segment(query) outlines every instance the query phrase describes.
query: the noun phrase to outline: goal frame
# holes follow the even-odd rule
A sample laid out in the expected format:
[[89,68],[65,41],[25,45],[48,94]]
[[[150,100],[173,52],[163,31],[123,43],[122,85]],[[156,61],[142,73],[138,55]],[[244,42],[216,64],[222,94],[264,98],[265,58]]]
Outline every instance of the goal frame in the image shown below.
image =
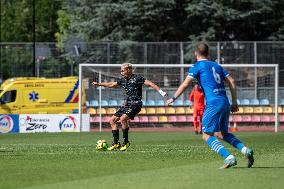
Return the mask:
[[[278,96],[279,92],[279,86],[278,88],[279,82],[279,65],[277,64],[220,64],[225,68],[232,67],[239,68],[237,67],[245,68],[243,67],[252,68],[262,68],[267,67],[274,68],[275,72],[275,81],[274,85],[275,89],[274,94],[275,94],[274,113],[275,119],[274,132],[278,132],[279,120],[279,115],[278,110],[279,100]],[[81,63],[83,64],[79,64],[79,99],[78,103],[79,123],[80,131],[82,131],[82,68],[85,67],[95,67],[106,68],[117,67],[115,68],[121,67],[121,64],[93,64],[89,63],[87,64]],[[170,68],[188,68],[193,65],[191,64],[132,64],[133,67],[136,68],[150,67],[155,68],[167,67]],[[102,130],[102,124],[100,121],[100,133]],[[98,107],[101,108],[101,102]],[[102,117],[101,113],[100,115],[100,119]],[[101,94],[100,96],[100,102],[101,100]]]

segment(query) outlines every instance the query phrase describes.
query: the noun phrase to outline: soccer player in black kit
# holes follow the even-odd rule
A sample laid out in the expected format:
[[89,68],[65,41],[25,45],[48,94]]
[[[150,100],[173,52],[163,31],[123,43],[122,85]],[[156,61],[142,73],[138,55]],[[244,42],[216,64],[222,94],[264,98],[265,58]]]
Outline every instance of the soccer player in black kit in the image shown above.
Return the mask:
[[[128,63],[123,63],[121,66],[121,72],[122,78],[120,78],[116,81],[112,82],[104,82],[100,83],[96,82],[91,83],[96,86],[101,86],[110,88],[114,88],[119,86],[123,87],[126,93],[127,97],[125,104],[111,117],[110,124],[112,128],[113,137],[113,141],[112,146],[107,149],[109,150],[117,150],[124,151],[131,145],[128,139],[129,123],[129,119],[133,120],[135,116],[139,113],[143,105],[142,100],[142,88],[143,84],[154,89],[159,92],[161,96],[165,97],[168,94],[159,88],[157,85],[150,81],[139,75],[133,74],[132,64]],[[122,146],[119,141],[119,130],[117,124],[118,121],[120,121],[122,126],[123,140]]]

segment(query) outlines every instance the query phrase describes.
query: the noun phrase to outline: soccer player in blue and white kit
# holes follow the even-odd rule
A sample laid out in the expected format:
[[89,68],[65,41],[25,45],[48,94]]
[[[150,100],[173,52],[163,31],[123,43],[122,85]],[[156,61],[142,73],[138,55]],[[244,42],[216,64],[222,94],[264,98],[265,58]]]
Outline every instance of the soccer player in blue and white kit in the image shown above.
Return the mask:
[[[234,80],[224,68],[216,62],[210,61],[206,58],[209,56],[209,46],[205,43],[199,43],[196,47],[195,54],[197,61],[189,70],[188,75],[184,81],[179,87],[172,98],[167,100],[168,105],[172,103],[181,95],[194,79],[197,79],[205,94],[206,104],[202,120],[203,124],[202,128],[203,132],[203,140],[207,143],[209,147],[224,158],[224,165],[220,168],[228,168],[237,164],[235,156],[231,155],[218,139],[219,138],[227,142],[239,150],[243,154],[244,154],[247,160],[247,165],[249,168],[254,164],[253,150],[247,147],[238,139],[232,134],[228,132],[228,124],[230,111],[237,112],[238,108],[236,91],[236,87]],[[232,98],[232,104],[230,105],[226,92],[224,82],[228,82]]]

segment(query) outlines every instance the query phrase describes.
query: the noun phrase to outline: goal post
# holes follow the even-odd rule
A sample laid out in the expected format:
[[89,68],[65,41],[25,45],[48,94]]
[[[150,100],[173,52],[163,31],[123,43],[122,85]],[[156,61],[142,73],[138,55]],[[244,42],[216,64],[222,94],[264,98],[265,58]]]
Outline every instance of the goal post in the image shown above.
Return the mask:
[[[271,129],[274,125],[274,131],[277,132],[279,123],[278,104],[279,93],[278,90],[278,74],[279,72],[277,64],[221,64],[232,76],[235,80],[237,87],[237,97],[242,111],[232,115],[240,115],[244,119],[237,121],[239,125],[257,126],[255,127],[267,126]],[[120,77],[120,64],[79,64],[79,102],[80,126],[82,129],[82,113],[91,113],[91,121],[101,132],[104,124],[109,126],[107,120],[124,99],[124,91],[120,88],[113,88],[95,87],[90,84],[94,81],[99,82],[107,82],[114,81]],[[187,74],[190,64],[133,64],[134,73],[141,75],[159,85],[163,90],[168,92],[170,97],[172,96]],[[176,123],[163,121],[161,116],[174,116],[174,115],[151,112],[148,115],[147,111],[142,117],[148,116],[151,118],[158,115],[158,120],[154,120],[152,124],[146,123],[138,119],[134,121],[136,125],[147,126],[152,125],[171,124],[175,126]],[[155,108],[155,104],[150,106],[147,101],[160,101],[162,100],[158,93],[144,86],[143,89],[143,103],[146,108],[150,107]],[[191,85],[179,99],[184,102],[188,101],[188,94],[192,88]],[[227,86],[228,97],[230,98],[229,88]],[[167,108],[164,104],[157,106]],[[183,125],[188,125],[185,120]],[[229,121],[234,123],[234,120]],[[189,104],[184,103],[185,106]]]

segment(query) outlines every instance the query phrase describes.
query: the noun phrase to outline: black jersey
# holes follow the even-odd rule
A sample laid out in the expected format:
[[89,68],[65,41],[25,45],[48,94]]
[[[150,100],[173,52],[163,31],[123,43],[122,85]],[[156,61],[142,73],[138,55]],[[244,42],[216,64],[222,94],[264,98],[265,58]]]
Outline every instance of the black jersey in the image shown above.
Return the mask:
[[137,75],[133,74],[130,78],[121,78],[117,80],[117,84],[122,86],[126,92],[127,98],[126,100],[127,104],[141,104],[142,106],[142,87],[145,81],[145,78],[142,76]]

